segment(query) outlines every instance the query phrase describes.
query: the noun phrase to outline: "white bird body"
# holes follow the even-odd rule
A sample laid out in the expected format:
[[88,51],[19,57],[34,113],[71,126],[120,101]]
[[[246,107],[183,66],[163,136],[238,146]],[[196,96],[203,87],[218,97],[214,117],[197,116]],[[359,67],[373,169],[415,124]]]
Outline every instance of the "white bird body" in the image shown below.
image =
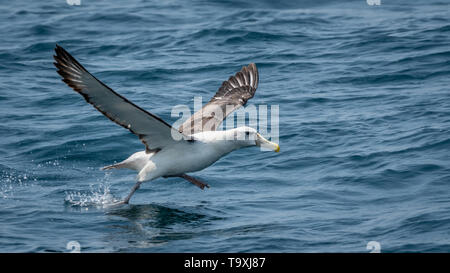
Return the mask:
[[[223,131],[209,131],[190,135],[195,141],[187,145],[183,143],[177,144],[156,153],[146,153],[146,151],[137,152],[133,154],[125,160],[119,163],[105,167],[105,169],[120,168],[128,168],[138,172],[137,180],[141,182],[153,180],[162,176],[176,176],[181,174],[199,171],[211,165],[224,156],[234,150],[240,148],[248,142],[252,145],[252,140],[244,141],[240,142],[230,141],[237,130],[237,129]],[[243,130],[252,128],[247,127],[237,128]]]

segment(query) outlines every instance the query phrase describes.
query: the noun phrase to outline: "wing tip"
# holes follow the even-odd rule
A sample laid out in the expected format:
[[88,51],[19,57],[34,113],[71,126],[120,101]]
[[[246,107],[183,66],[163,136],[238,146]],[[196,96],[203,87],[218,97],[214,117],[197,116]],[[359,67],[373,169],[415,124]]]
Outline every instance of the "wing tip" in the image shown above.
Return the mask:
[[252,87],[256,90],[258,86],[259,80],[259,73],[256,64],[252,62],[247,67],[251,74],[252,72],[254,79],[254,84],[253,82]]
[[83,85],[80,80],[82,73],[87,72],[76,60],[76,59],[69,54],[65,49],[57,44],[55,44],[55,50],[56,55],[52,55],[55,61],[53,63],[57,70],[55,71],[62,77],[62,81],[66,83],[66,84],[77,92],[80,93],[83,87]]
[[56,55],[52,56],[56,59],[57,57],[60,61],[63,55],[66,55],[67,51],[62,47],[56,43],[55,46],[54,50],[56,54]]

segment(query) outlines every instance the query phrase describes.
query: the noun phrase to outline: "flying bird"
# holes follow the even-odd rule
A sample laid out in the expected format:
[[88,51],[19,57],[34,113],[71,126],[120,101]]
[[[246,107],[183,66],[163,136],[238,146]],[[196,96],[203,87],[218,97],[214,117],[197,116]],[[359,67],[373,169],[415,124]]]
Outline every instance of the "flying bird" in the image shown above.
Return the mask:
[[204,169],[234,150],[252,146],[261,146],[279,152],[279,145],[267,140],[253,128],[245,126],[223,131],[216,130],[226,117],[232,112],[242,106],[255,95],[259,80],[258,71],[254,63],[245,66],[238,72],[223,83],[212,99],[178,128],[174,128],[159,117],[141,108],[110,88],[87,71],[79,62],[60,46],[56,45],[54,58],[57,71],[65,83],[81,95],[90,104],[109,119],[137,135],[145,146],[145,150],[133,154],[124,161],[101,168],[105,170],[127,168],[138,172],[137,181],[125,199],[117,204],[128,204],[131,197],[143,182],[153,180],[160,177],[180,177],[203,189],[209,185],[187,174]]

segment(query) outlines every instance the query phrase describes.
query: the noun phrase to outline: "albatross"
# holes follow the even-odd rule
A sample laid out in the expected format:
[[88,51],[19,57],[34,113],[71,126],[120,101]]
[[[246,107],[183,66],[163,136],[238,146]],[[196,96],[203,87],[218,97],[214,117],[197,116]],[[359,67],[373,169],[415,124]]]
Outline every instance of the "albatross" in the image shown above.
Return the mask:
[[86,70],[76,59],[60,46],[56,45],[54,58],[57,71],[67,85],[84,97],[87,102],[112,121],[136,134],[145,146],[145,150],[133,154],[123,161],[115,164],[103,167],[104,170],[127,168],[138,172],[135,184],[128,195],[117,204],[128,204],[132,196],[142,183],[162,177],[180,177],[203,189],[209,185],[187,174],[204,169],[234,150],[252,146],[260,146],[279,152],[279,145],[266,139],[253,128],[244,126],[228,130],[216,130],[226,117],[232,112],[247,103],[255,94],[259,80],[258,71],[254,63],[250,63],[222,84],[211,100],[195,113],[178,128],[174,128],[158,116],[141,108],[110,88]]

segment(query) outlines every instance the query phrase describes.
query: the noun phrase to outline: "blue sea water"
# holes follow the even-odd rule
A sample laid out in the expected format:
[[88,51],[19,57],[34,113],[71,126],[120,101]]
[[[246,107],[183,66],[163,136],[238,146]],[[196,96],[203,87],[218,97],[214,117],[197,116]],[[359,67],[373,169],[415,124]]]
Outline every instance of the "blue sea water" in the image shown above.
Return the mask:
[[[382,252],[450,252],[450,1],[398,1],[381,0],[381,5],[368,5],[366,0],[344,1],[140,1],[134,0],[100,1],[82,0],[79,6],[68,5],[65,0],[33,1],[0,1],[0,252],[67,252],[68,242],[77,241],[83,252],[370,252],[366,247],[370,241],[377,241]],[[209,183],[212,188],[202,191],[179,178],[159,179],[143,185],[127,206],[111,209],[103,206],[124,197],[134,184],[135,172],[123,170],[103,172],[100,167],[119,161],[144,148],[135,136],[105,118],[62,82],[53,65],[52,55],[56,42],[67,49],[91,72],[108,85],[137,104],[172,123],[176,120],[171,114],[172,106],[180,104],[192,106],[193,96],[202,96],[205,102],[214,94],[222,82],[248,63],[255,62],[259,68],[260,80],[256,96],[248,103],[256,105],[279,105],[280,153],[260,152],[256,147],[235,151],[195,176]]]

